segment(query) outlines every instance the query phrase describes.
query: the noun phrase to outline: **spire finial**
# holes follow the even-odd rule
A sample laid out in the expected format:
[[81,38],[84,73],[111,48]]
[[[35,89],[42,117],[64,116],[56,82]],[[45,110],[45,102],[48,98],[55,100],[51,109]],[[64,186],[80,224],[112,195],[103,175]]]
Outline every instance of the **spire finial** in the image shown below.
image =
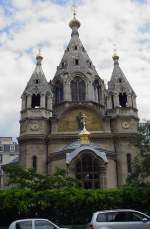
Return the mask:
[[113,44],[113,56],[117,55],[117,45],[115,44]]
[[76,16],[76,9],[77,9],[76,5],[75,0],[73,2],[73,7],[72,5],[73,11],[73,17],[75,20]]
[[75,0],[73,2],[72,8],[73,10],[73,18],[70,22],[69,25],[72,30],[73,30],[72,35],[80,35],[78,33],[78,29],[80,26],[80,21],[76,19],[76,11],[77,7],[75,1]]
[[116,44],[112,45],[114,46],[113,52],[113,56],[112,57],[114,61],[115,64],[118,63],[119,57],[117,53],[117,45]]
[[39,48],[38,51],[38,56],[41,56],[41,48]]
[[41,54],[41,48],[39,48],[38,51],[38,53],[36,57],[37,63],[37,65],[41,65],[41,63],[43,59],[42,55]]

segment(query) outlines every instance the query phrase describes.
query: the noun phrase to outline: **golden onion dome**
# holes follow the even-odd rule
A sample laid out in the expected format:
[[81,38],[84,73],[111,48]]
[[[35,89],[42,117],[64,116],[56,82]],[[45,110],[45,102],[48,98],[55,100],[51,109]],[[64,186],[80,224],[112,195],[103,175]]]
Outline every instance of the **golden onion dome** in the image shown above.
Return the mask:
[[83,129],[79,134],[80,140],[80,144],[83,144],[81,145],[85,144],[89,144],[90,142],[89,136],[90,138],[90,132],[87,131],[85,127]]
[[119,60],[119,55],[118,57],[117,53],[114,53],[112,57],[114,61],[115,60]]
[[114,52],[112,57],[114,61],[117,60],[119,60],[119,57],[117,53],[116,44],[114,44],[115,48],[114,47]]

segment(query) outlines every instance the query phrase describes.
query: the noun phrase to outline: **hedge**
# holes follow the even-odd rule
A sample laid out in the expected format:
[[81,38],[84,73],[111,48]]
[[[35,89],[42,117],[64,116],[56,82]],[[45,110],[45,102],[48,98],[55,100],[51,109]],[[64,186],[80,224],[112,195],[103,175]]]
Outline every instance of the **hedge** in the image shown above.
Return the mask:
[[93,212],[106,209],[127,208],[135,209],[150,214],[150,185],[146,185],[142,186],[127,186],[115,189],[107,190],[98,190],[100,189],[93,190],[77,189],[73,188],[65,189],[53,189],[40,192],[33,192],[32,190],[18,189],[0,190],[0,226],[7,226],[13,221],[17,219],[24,218],[36,217],[47,218],[53,221],[59,225],[66,225],[87,224],[89,221]]

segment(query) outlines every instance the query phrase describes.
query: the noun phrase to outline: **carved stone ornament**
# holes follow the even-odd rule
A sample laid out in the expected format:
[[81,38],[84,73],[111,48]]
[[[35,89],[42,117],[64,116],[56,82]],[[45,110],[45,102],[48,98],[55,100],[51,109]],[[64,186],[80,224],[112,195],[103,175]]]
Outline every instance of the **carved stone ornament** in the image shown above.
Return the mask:
[[35,131],[39,130],[39,125],[38,121],[35,121],[30,124],[30,129],[31,131]]
[[127,121],[123,121],[125,122],[122,122],[122,126],[124,129],[128,129],[130,126],[130,125]]

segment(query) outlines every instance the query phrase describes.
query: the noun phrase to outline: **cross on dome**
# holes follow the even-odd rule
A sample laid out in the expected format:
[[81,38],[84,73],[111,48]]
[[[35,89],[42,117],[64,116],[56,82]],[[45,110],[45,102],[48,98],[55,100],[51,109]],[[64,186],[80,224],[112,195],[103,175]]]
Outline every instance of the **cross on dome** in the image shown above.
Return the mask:
[[79,20],[77,19],[76,18],[76,8],[77,8],[74,0],[74,3],[72,7],[73,9],[73,18],[70,22],[69,25],[73,32],[72,31],[72,35],[78,35],[78,31],[77,31],[81,24]]

